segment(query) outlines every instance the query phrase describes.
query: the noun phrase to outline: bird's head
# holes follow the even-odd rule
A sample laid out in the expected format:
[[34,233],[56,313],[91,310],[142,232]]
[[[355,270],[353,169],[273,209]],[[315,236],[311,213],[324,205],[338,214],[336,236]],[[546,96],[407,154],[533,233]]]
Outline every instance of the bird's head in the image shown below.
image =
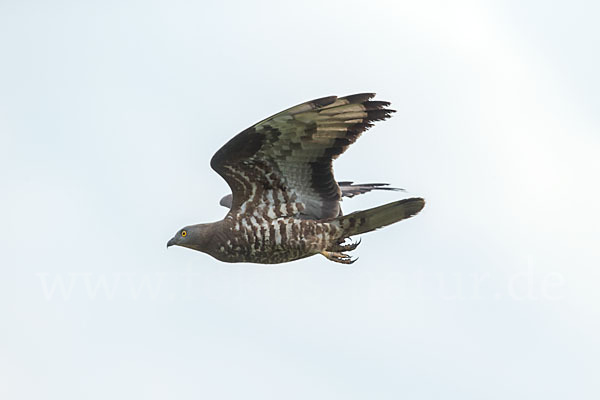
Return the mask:
[[210,227],[210,224],[199,224],[195,225],[187,226],[178,231],[173,238],[170,239],[167,244],[167,248],[174,245],[185,247],[199,251],[207,252],[212,236]]

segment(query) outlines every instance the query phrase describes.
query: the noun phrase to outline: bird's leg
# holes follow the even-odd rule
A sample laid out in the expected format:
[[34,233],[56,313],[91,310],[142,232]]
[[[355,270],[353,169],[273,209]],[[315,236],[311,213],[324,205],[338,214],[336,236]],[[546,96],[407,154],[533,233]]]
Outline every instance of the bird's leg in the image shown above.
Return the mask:
[[351,264],[355,262],[358,258],[354,259],[352,259],[349,255],[338,252],[327,251],[325,250],[326,251],[321,251],[321,254],[325,256],[328,259],[332,261],[344,264]]
[[360,238],[357,242],[352,242],[347,244],[343,244],[343,240],[329,247],[327,250],[335,252],[343,252],[355,250],[361,242]]

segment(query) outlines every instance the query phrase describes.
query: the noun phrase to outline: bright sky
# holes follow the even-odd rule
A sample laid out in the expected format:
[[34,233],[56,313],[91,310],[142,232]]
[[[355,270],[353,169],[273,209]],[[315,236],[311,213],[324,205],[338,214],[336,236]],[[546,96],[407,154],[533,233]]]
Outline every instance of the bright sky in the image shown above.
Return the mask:
[[[596,399],[600,397],[600,253],[600,160],[599,5],[595,2],[438,2],[372,1],[238,2],[144,1],[23,1],[0,1],[0,225],[0,319],[0,397],[8,399],[442,399]],[[425,196],[428,205],[418,217],[363,236],[356,265],[340,266],[320,256],[278,266],[221,263],[206,255],[181,248],[165,249],[166,242],[181,226],[221,219],[226,211],[217,203],[229,188],[208,166],[211,155],[237,132],[282,109],[313,98],[375,91],[398,111],[391,120],[376,125],[335,164],[336,178],[361,182],[388,182],[407,189],[407,193],[374,193],[343,202],[346,213],[411,196]]]

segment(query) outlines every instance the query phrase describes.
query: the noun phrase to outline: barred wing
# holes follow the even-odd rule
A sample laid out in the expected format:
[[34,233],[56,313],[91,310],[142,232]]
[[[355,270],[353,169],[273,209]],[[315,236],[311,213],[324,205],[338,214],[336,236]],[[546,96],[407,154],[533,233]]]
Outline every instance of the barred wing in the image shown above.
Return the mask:
[[[375,190],[394,191],[405,191],[401,188],[390,187],[388,183],[376,183],[356,184],[350,181],[338,181],[337,183],[340,188],[342,197],[347,197],[351,198],[357,195],[367,193]],[[219,203],[220,205],[229,209],[232,207],[232,194],[228,194],[220,199]]]
[[394,110],[387,109],[389,102],[370,100],[375,94],[357,94],[339,98],[332,96],[314,100],[298,105],[268,118],[243,131],[228,142],[212,157],[211,165],[226,181],[232,190],[233,198],[230,213],[252,214],[272,218],[287,216],[298,216],[314,219],[327,219],[339,216],[341,192],[332,172],[332,160],[344,152],[374,121],[387,119]]

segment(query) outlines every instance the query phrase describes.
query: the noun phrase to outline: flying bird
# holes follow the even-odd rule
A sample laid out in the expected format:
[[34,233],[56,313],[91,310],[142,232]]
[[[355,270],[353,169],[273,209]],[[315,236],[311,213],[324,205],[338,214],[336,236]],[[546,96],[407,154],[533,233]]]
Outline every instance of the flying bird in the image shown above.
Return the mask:
[[348,242],[352,236],[363,234],[410,217],[421,211],[425,203],[423,198],[409,198],[343,216],[340,205],[342,196],[350,197],[373,190],[399,190],[380,183],[355,185],[351,182],[335,182],[331,163],[377,121],[387,119],[395,111],[388,108],[389,102],[371,100],[376,94],[366,93],[342,97],[330,96],[303,103],[276,114],[239,133],[214,154],[210,165],[228,184],[232,193],[219,202],[230,210],[222,221],[192,225],[180,229],[166,246],[178,245],[206,253],[221,261],[271,264],[288,262],[318,254],[338,263],[350,264],[357,260],[346,253],[355,249],[360,242]]

